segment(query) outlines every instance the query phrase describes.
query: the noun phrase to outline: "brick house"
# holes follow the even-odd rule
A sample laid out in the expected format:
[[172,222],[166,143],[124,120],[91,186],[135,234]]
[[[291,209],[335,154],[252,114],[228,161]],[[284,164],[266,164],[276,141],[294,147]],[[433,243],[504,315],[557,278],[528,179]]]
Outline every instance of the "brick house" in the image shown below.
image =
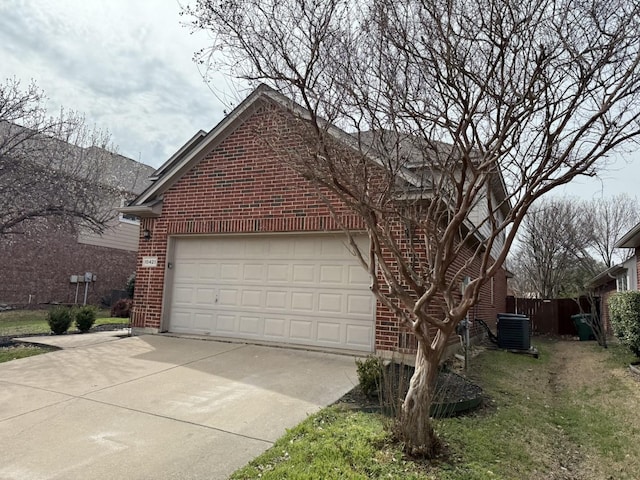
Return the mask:
[[[413,349],[410,339],[402,330],[395,315],[377,301],[370,291],[368,276],[345,245],[345,235],[335,217],[355,232],[365,232],[360,217],[334,198],[330,198],[333,213],[318,195],[314,186],[285,164],[273,151],[255,138],[255,125],[266,123],[270,109],[302,108],[268,87],[260,86],[210,132],[200,131],[154,173],[152,185],[129,206],[119,210],[141,217],[142,234],[138,254],[136,289],[132,317],[134,332],[171,332],[237,339],[260,343],[275,343],[344,351],[379,352]],[[481,300],[470,315],[495,324],[496,314],[505,310],[506,275],[502,272],[484,286]],[[355,237],[359,244],[368,246],[368,235],[361,233]],[[348,135],[334,128],[338,142]],[[475,264],[468,269],[471,278],[479,265]]]
[[640,223],[635,226],[619,239],[614,246],[616,248],[622,248],[633,249],[634,254],[631,258],[631,263],[628,264],[629,276],[632,280],[628,284],[630,290],[640,290],[638,286],[638,280],[640,277]]
[[[112,290],[123,289],[129,276],[135,271],[139,233],[139,220],[116,211],[115,209],[142,192],[149,184],[148,178],[155,169],[129,158],[104,151],[86,152],[98,147],[84,149],[67,144],[66,148],[84,150],[86,154],[96,154],[107,160],[102,163],[100,175],[106,185],[117,188],[117,192],[104,199],[113,216],[102,235],[78,227],[72,228],[53,219],[40,219],[25,223],[21,235],[10,235],[0,240],[0,258],[2,258],[0,288],[0,303],[20,306],[51,303],[84,303],[86,290],[87,303],[98,304],[110,298]],[[87,272],[91,273],[91,281],[85,284],[84,279]]]
[[632,249],[634,254],[624,262],[614,266],[602,272],[589,281],[588,287],[601,299],[601,317],[608,332],[612,333],[609,317],[609,299],[612,294],[621,291],[635,291],[640,290],[640,286],[638,281],[640,277],[640,222],[617,241],[614,245],[615,248],[621,248]]

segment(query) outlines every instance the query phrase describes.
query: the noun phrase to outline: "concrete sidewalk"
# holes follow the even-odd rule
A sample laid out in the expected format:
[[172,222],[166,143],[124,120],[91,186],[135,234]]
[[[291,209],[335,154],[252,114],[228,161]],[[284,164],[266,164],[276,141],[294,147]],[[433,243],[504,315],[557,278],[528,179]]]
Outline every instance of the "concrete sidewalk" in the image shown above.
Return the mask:
[[100,342],[0,364],[0,479],[225,479],[234,471],[271,446],[276,439],[307,416],[339,398],[358,382],[353,357],[315,352],[159,336],[141,336]]

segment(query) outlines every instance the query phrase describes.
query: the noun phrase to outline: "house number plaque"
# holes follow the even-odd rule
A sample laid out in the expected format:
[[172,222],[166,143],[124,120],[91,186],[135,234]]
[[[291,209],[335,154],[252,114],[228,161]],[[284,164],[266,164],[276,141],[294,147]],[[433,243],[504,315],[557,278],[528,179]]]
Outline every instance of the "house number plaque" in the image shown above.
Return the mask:
[[142,258],[142,267],[157,267],[158,265],[158,257],[153,256],[146,256]]

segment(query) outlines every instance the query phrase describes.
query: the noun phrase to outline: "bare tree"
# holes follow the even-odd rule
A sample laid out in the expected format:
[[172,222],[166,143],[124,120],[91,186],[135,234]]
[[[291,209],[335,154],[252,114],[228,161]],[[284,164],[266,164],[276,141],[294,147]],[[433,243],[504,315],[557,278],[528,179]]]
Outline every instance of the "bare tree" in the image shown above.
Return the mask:
[[613,247],[618,239],[640,221],[640,206],[636,198],[629,197],[625,192],[612,197],[594,199],[586,206],[586,210],[592,230],[591,246],[607,268],[612,267],[616,261],[623,261],[628,258]]
[[109,135],[98,130],[88,128],[83,117],[72,112],[61,111],[57,117],[48,116],[45,107],[45,96],[33,83],[23,90],[19,81],[10,79],[0,85],[0,237],[23,233],[28,229],[36,228],[53,219],[58,226],[75,228],[79,226],[101,231],[117,206],[109,202],[119,190],[115,185],[105,182],[104,173],[112,155]]
[[[417,338],[416,368],[398,420],[402,438],[409,454],[430,456],[439,448],[430,420],[429,410],[439,363],[455,327],[477,301],[481,286],[499,271],[529,207],[538,198],[579,175],[595,175],[615,149],[637,139],[640,132],[640,7],[637,2],[618,0],[443,0],[394,2],[382,0],[356,2],[289,0],[200,0],[186,12],[194,16],[194,27],[212,33],[212,45],[200,53],[199,60],[250,82],[266,82],[304,107],[291,106],[290,120],[302,133],[299,143],[287,141],[295,130],[282,130],[281,151],[296,143],[288,152],[289,165],[317,184],[319,193],[334,195],[361,218],[370,239],[370,251],[360,251],[352,240],[354,252],[371,275],[373,293]],[[466,276],[472,277],[461,295],[459,286]],[[351,149],[336,148],[336,137]],[[351,134],[341,136],[334,124]]]
[[554,198],[537,202],[525,217],[519,233],[517,247],[509,259],[509,268],[514,274],[515,286],[518,294],[525,297],[543,298],[574,297],[585,291],[584,284],[601,270],[601,265],[591,257],[593,230],[590,220],[591,216],[584,203],[576,200]]
[[618,255],[613,246],[620,236],[638,222],[638,202],[626,194],[620,194],[612,197],[605,197],[589,201],[556,198],[538,203],[526,216],[518,236],[517,248],[510,254],[509,267],[515,276],[513,284],[519,295],[542,298],[575,297],[586,293],[585,283],[603,270],[612,266]]

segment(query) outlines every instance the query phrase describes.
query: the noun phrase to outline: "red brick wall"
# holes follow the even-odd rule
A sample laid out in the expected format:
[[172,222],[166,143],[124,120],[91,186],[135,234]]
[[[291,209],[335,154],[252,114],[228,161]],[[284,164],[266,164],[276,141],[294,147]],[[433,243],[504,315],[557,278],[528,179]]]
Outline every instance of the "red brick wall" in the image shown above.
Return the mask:
[[611,278],[611,281],[604,285],[598,288],[595,294],[600,297],[600,307],[601,319],[605,328],[605,331],[609,334],[613,333],[610,320],[609,301],[610,297],[617,292],[616,280]]
[[[88,292],[88,303],[99,305],[103,297],[109,297],[113,289],[124,289],[128,276],[135,271],[136,253],[88,245],[78,244],[76,234],[52,226],[40,226],[32,233],[27,227],[25,235],[2,239],[0,243],[0,303],[17,305],[38,304],[55,302],[62,303],[75,303],[76,285],[69,282],[70,276],[90,272],[97,275],[97,281],[90,284]],[[85,284],[80,284],[78,290],[78,302],[83,303]]]
[[[164,193],[162,214],[160,218],[143,220],[141,230],[148,229],[153,233],[150,241],[140,240],[133,317],[134,326],[161,329],[164,278],[168,240],[171,235],[192,234],[339,231],[340,227],[336,222],[325,202],[319,198],[315,187],[287,166],[261,140],[257,140],[253,131],[266,123],[264,112],[258,111]],[[376,326],[376,348],[382,350],[398,348],[399,329],[397,318],[378,303]],[[476,314],[495,317],[494,311],[503,310],[506,294],[506,281],[503,274],[496,282],[494,304],[490,302],[488,284],[483,290],[483,298]],[[364,229],[360,219],[328,192],[323,192],[332,202],[335,213],[341,218],[341,223],[353,229]],[[142,268],[142,256],[158,256],[158,268]],[[278,142],[275,136],[269,141]]]
[[[140,230],[149,229],[153,237],[148,241],[140,239],[133,315],[134,327],[160,328],[161,324],[164,269],[168,237],[174,234],[186,234],[337,231],[341,230],[324,201],[319,198],[314,187],[291,169],[287,168],[263,142],[257,139],[254,131],[264,125],[264,113],[258,112],[237,129],[203,160],[175,183],[164,195],[162,217],[155,219],[143,219]],[[339,204],[329,193],[325,192],[335,203],[336,213],[340,215],[344,224],[355,229],[363,229],[358,217]],[[157,256],[159,268],[145,268],[141,266],[143,256]]]
[[637,271],[637,277],[636,275],[637,283],[637,288],[640,292],[640,247],[637,247],[635,250],[636,265]]
[[[507,283],[506,272],[501,268],[497,275],[491,280],[483,285],[477,302],[468,313],[468,318],[472,321],[476,319],[482,319],[496,332],[497,313],[506,312]],[[377,340],[376,345],[378,349],[387,350],[399,350],[403,352],[414,351],[416,346],[415,339],[398,324],[393,313],[385,306],[378,302],[376,336]],[[455,260],[453,268],[456,270],[462,268],[465,262],[471,254],[470,250],[463,249],[464,253]],[[467,275],[472,279],[478,276],[481,261],[477,259],[472,262],[471,267],[467,269]],[[483,330],[477,322],[471,324],[471,337],[485,334]],[[443,317],[439,305],[432,305],[429,311],[432,315]],[[459,343],[459,336],[453,335],[448,343],[451,345]],[[461,298],[461,290],[457,297]],[[379,279],[383,282],[381,274]]]

